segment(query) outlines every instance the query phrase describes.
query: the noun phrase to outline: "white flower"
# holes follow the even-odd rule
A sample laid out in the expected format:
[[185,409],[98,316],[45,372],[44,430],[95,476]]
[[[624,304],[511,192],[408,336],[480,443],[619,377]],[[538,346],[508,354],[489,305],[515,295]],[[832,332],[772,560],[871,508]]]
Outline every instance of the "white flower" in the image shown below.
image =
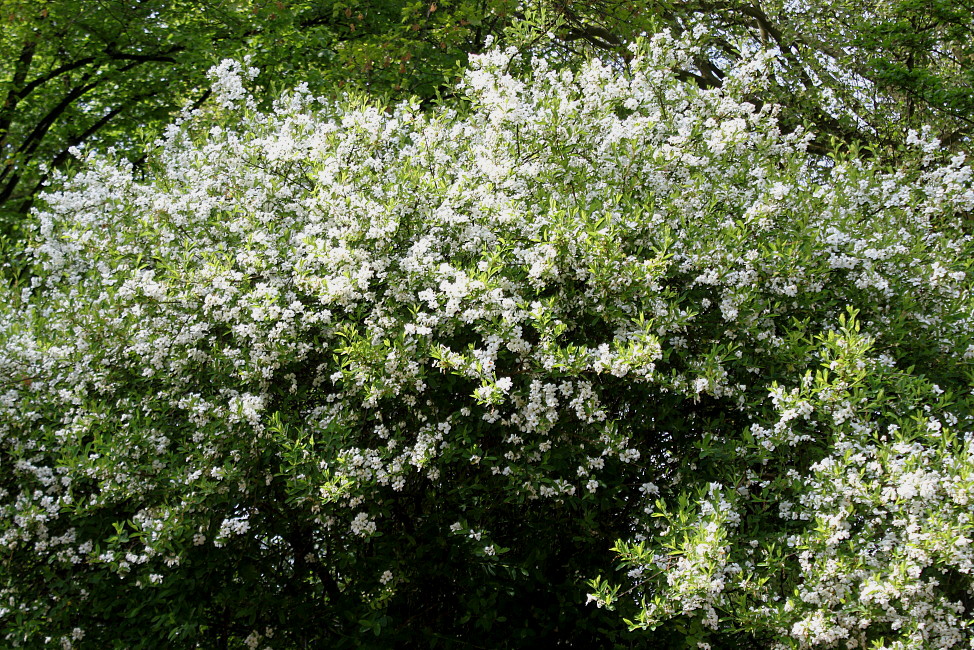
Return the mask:
[[368,537],[376,531],[376,523],[369,518],[368,514],[364,512],[359,512],[352,521],[350,528],[353,534],[363,537]]

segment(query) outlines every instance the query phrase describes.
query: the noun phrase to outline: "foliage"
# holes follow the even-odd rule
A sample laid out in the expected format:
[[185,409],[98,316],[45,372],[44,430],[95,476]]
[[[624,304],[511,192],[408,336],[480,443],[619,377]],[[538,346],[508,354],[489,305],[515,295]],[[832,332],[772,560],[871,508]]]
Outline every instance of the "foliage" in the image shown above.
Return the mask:
[[[229,60],[213,70],[215,102],[172,125],[143,171],[113,156],[88,155],[78,174],[44,197],[32,248],[34,279],[26,289],[3,288],[0,316],[0,456],[0,628],[7,646],[182,647],[644,646],[802,647],[864,644],[950,647],[969,637],[971,578],[971,242],[954,226],[974,205],[971,171],[962,154],[944,156],[929,135],[912,134],[915,161],[891,171],[849,154],[826,163],[805,151],[811,136],[779,126],[776,107],[745,101],[769,87],[774,53],[728,68],[719,89],[673,76],[702,55],[698,46],[663,32],[635,51],[627,72],[595,61],[580,68],[550,69],[544,57],[519,64],[514,49],[475,58],[454,108],[425,113],[416,102],[386,108],[320,99],[301,86],[264,112],[245,87],[257,72]],[[629,633],[606,605],[617,608],[640,633]]]

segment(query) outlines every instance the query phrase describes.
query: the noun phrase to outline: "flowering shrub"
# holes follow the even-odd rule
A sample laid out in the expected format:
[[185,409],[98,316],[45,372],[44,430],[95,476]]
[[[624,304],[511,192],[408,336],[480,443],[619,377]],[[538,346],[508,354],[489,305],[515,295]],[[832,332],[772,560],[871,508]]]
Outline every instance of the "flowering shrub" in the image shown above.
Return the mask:
[[969,240],[954,226],[974,205],[970,170],[962,156],[938,161],[935,147],[919,134],[915,167],[891,172],[850,157],[825,163],[804,153],[805,133],[780,133],[772,106],[758,110],[743,99],[761,82],[762,55],[731,72],[720,90],[702,90],[670,74],[693,57],[692,47],[664,35],[645,45],[626,75],[594,61],[579,69],[550,70],[538,59],[527,76],[511,75],[513,50],[475,58],[463,82],[464,104],[429,115],[408,104],[393,109],[317,100],[300,87],[261,114],[247,97],[248,68],[229,61],[215,70],[216,106],[172,125],[145,173],[107,157],[89,156],[81,172],[45,197],[34,244],[35,282],[0,306],[0,445],[5,471],[0,477],[0,621],[7,646],[273,647],[444,644],[474,636],[486,647],[564,641],[602,646],[627,640],[614,606],[651,641],[813,647],[879,645],[948,647],[967,641],[972,592],[970,396],[972,342]]

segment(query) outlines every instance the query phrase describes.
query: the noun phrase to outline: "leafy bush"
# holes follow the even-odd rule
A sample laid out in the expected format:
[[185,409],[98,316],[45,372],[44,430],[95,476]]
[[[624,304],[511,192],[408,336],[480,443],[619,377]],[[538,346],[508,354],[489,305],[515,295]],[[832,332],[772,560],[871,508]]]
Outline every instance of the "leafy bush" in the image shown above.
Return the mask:
[[780,133],[772,106],[757,110],[743,99],[763,82],[760,52],[709,91],[674,79],[670,68],[694,57],[693,48],[664,34],[644,45],[627,73],[593,62],[572,72],[497,50],[474,59],[462,85],[465,102],[429,116],[408,103],[388,112],[364,103],[319,101],[300,87],[262,114],[244,89],[252,71],[229,60],[212,72],[220,108],[185,116],[158,145],[147,174],[109,156],[89,156],[82,171],[45,196],[33,248],[35,283],[2,301],[0,474],[0,621],[10,646],[173,647],[512,646],[554,643],[824,647],[875,642],[888,647],[957,645],[970,635],[971,561],[971,245],[956,225],[974,206],[970,169],[961,156],[939,161],[935,143],[918,136],[912,167],[885,171],[853,156],[824,161],[804,153],[805,133]]

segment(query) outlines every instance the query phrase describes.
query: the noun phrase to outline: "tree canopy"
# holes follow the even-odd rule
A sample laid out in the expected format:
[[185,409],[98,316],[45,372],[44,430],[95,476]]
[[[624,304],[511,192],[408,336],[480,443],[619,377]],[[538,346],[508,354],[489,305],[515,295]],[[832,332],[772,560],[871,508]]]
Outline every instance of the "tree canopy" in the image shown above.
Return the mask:
[[782,89],[780,51],[759,51],[721,63],[719,85],[698,79],[713,45],[699,30],[660,31],[615,59],[564,64],[539,41],[534,59],[502,47],[475,58],[449,104],[430,110],[419,100],[397,104],[325,97],[302,85],[265,107],[249,89],[260,73],[246,62],[225,60],[210,72],[213,94],[207,105],[176,120],[139,168],[119,154],[90,153],[37,204],[30,286],[0,288],[0,457],[0,631],[13,647],[526,647],[962,647],[971,636],[972,330],[971,242],[961,220],[974,209],[974,181],[964,153],[946,154],[932,132],[908,132],[897,167],[846,149],[825,159],[815,151],[816,134],[794,124],[785,107],[763,100]]

